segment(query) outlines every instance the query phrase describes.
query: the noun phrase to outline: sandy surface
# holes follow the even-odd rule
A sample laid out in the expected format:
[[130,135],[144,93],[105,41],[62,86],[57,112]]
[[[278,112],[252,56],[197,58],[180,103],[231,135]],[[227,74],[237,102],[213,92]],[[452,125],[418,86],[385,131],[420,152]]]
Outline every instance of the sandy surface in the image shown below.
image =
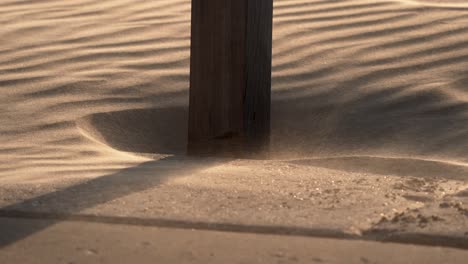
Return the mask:
[[[302,263],[307,264],[332,263],[355,264],[377,263],[384,264],[407,264],[418,263],[437,264],[441,263],[464,264],[468,255],[468,251],[447,248],[406,245],[361,241],[343,241],[331,239],[245,234],[160,228],[117,225],[107,225],[95,223],[67,222],[57,224],[46,230],[19,242],[0,251],[0,263],[26,263],[30,264],[57,263],[117,264],[140,263],[182,263],[202,264],[211,263],[234,263],[295,264]],[[6,235],[10,234],[7,230],[26,229],[36,226],[48,225],[48,221],[0,219],[0,226],[6,227]],[[30,254],[24,254],[24,248],[28,249]]]
[[418,0],[384,1],[275,0],[273,66],[272,161],[192,160],[166,158],[170,155],[180,156],[184,149],[188,98],[190,27],[190,1],[78,0],[74,1],[52,0],[43,1],[3,0],[0,5],[0,204],[7,210],[16,209],[149,217],[262,225],[276,225],[315,228],[329,228],[359,235],[377,229],[418,232],[456,236],[467,244],[468,190],[468,5],[463,1]]

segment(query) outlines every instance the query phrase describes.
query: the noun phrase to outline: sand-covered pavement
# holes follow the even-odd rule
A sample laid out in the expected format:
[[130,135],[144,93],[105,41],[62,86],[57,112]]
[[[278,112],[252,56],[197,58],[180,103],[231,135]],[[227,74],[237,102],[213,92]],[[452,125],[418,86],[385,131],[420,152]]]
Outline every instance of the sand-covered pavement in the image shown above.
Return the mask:
[[[0,262],[5,263],[28,263],[32,264],[53,263],[114,263],[118,264],[137,263],[143,264],[150,263],[200,263],[260,263],[269,264],[274,263],[283,264],[306,263],[341,263],[358,264],[369,263],[398,264],[423,263],[428,264],[451,263],[465,263],[468,254],[466,250],[445,248],[364,241],[341,240],[292,236],[264,235],[239,233],[193,230],[186,230],[126,225],[113,225],[97,223],[62,222],[19,242],[0,252]],[[25,229],[51,224],[46,220],[23,220],[0,219],[0,224],[12,230]]]
[[468,4],[460,0],[340,0],[275,0],[273,58],[272,145],[271,160],[243,160],[212,158],[188,158],[183,155],[186,143],[190,48],[190,0],[101,0],[47,0],[41,1],[1,0],[0,9],[0,216],[24,219],[48,219],[48,222],[0,238],[0,246],[7,249],[43,233],[66,220],[171,228],[281,235],[387,241],[468,249]]

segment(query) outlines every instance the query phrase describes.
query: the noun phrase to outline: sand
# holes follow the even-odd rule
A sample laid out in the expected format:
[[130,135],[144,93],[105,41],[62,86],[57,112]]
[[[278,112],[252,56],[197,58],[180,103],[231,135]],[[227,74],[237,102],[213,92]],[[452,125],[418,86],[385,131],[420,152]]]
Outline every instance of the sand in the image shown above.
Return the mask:
[[[210,199],[172,201],[185,210],[201,207],[211,199],[221,199],[222,194],[241,192],[252,200],[249,208],[229,200],[233,214],[217,214],[215,210],[198,213],[198,220],[243,221],[242,217],[258,211],[260,201],[273,200],[278,203],[306,198],[295,194],[308,192],[332,198],[294,206],[296,214],[289,214],[287,208],[268,209],[261,218],[244,220],[249,224],[313,225],[320,220],[307,211],[314,206],[322,208],[316,213],[332,212],[330,217],[357,218],[352,221],[331,222],[332,226],[357,234],[387,226],[401,228],[403,222],[421,231],[444,232],[447,223],[452,223],[449,234],[468,235],[466,225],[468,174],[468,5],[463,1],[417,0],[385,1],[275,0],[273,58],[272,161],[208,161],[195,169],[190,165],[176,172],[185,177],[162,177],[170,189],[153,199],[167,199],[165,210],[153,210],[154,217],[184,218],[186,214],[167,205],[178,190],[196,196],[206,192]],[[186,141],[190,46],[190,1],[184,0],[29,1],[25,0],[1,0],[0,6],[0,203],[5,207],[54,191],[75,186],[102,176],[119,175],[127,179],[142,172],[136,168],[143,166],[145,175],[156,175],[169,165],[159,159],[183,155]],[[119,189],[121,193],[70,208],[79,212],[139,191],[158,187],[159,180],[143,188],[141,181],[132,191]],[[354,199],[334,216],[335,198],[345,199]],[[359,189],[359,196],[346,191],[335,195],[320,192],[339,188],[347,190]],[[379,197],[365,215],[360,213],[375,195]],[[285,179],[281,185],[264,184],[267,179]],[[334,188],[331,179],[347,183]],[[437,226],[437,217],[443,217],[446,222]],[[428,222],[436,222],[432,229],[426,227]],[[133,199],[135,208],[141,203]],[[287,185],[296,180],[297,186]],[[135,214],[135,209],[124,214]],[[265,187],[256,190],[250,186]]]

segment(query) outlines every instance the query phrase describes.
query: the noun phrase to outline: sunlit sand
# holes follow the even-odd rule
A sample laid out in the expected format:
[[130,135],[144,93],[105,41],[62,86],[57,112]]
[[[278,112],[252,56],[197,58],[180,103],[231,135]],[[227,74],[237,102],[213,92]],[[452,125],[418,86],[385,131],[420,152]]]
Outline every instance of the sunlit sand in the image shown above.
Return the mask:
[[[200,221],[228,222],[233,219],[236,223],[338,228],[348,234],[361,235],[378,228],[438,232],[463,235],[462,230],[467,231],[466,208],[458,205],[467,203],[468,171],[468,7],[466,1],[419,0],[383,1],[275,0],[273,59],[271,160],[215,160],[167,171],[184,164],[186,140],[190,50],[190,0],[159,0],[149,1],[117,0],[35,1],[1,0],[0,8],[0,205],[6,207],[64,188],[76,190],[76,197],[59,192],[59,197],[73,204],[75,200],[90,195],[87,187],[102,189],[104,197],[70,209],[75,212],[116,213],[119,203],[104,203],[134,195],[126,204],[133,210],[117,212],[121,216],[144,215],[184,219],[190,215]],[[159,209],[144,201],[145,192],[157,191],[152,199],[160,201]],[[197,210],[210,201],[220,206]],[[121,189],[112,189],[113,174]],[[61,200],[46,196],[44,201],[54,203]],[[151,175],[161,175],[161,181],[151,181]],[[139,191],[132,192],[122,187],[127,184]],[[135,176],[138,184],[127,181]],[[251,202],[241,202],[244,196]]]

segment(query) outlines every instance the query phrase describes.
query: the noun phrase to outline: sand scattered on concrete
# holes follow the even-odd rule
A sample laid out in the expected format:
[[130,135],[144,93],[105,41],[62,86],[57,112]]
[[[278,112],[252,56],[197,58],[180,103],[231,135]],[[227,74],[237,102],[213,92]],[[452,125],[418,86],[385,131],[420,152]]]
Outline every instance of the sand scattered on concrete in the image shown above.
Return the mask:
[[[205,173],[217,177],[167,179],[167,183],[197,194],[210,189],[218,198],[224,192],[236,190],[250,197],[253,212],[261,199],[275,199],[283,203],[326,186],[316,200],[308,204],[294,203],[298,223],[313,223],[306,210],[328,196],[330,201],[341,200],[355,188],[369,200],[374,192],[384,195],[379,204],[405,201],[418,206],[402,203],[396,208],[369,211],[369,224],[358,228],[378,228],[396,224],[398,229],[405,230],[402,221],[428,231],[427,222],[446,223],[434,227],[435,232],[453,218],[456,232],[459,223],[466,221],[466,185],[468,177],[468,5],[463,1],[418,0],[382,1],[275,0],[274,33],[272,143],[273,161],[249,161],[235,166],[225,163],[207,166]],[[145,167],[144,174],[159,174],[166,162],[148,168],[141,164],[183,153],[184,148],[188,97],[190,28],[190,0],[152,1],[115,0],[38,1],[4,0],[0,4],[0,167],[1,203],[6,206],[24,199],[104,176],[124,172],[143,173],[132,168]],[[292,180],[298,176],[305,186],[283,194],[280,187],[287,189],[289,184],[264,186],[259,181],[282,178]],[[348,183],[346,188],[332,188],[324,178],[327,174]],[[391,179],[380,187],[384,192],[371,188],[379,177]],[[287,209],[269,208],[271,215],[289,215]],[[350,205],[343,212],[351,218],[360,213]],[[206,216],[216,216],[223,220],[235,217],[206,212]],[[181,217],[176,211],[165,210],[166,214]],[[285,163],[301,169],[284,169]],[[365,205],[364,201],[356,200],[354,206]],[[187,175],[197,174],[187,169]],[[300,176],[288,174],[300,171]]]

